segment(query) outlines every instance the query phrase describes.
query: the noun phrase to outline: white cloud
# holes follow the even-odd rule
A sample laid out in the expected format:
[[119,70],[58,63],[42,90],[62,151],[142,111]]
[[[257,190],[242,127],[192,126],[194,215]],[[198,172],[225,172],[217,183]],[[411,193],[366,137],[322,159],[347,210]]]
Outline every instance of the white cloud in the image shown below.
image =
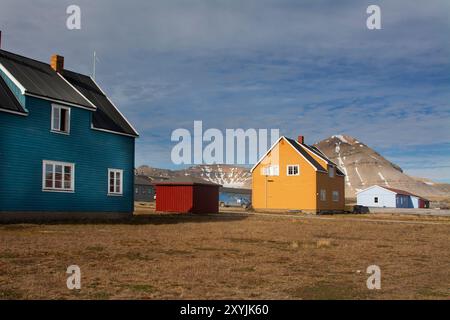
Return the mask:
[[370,1],[268,1],[264,0],[242,1],[130,1],[78,0],[82,13],[82,31],[70,31],[65,28],[66,8],[72,1],[50,1],[2,0],[0,7],[0,28],[3,32],[3,47],[45,61],[55,52],[65,55],[68,68],[89,74],[92,68],[92,52],[96,50],[101,59],[96,68],[98,81],[113,100],[130,119],[141,134],[137,147],[137,159],[164,166],[170,147],[170,131],[180,127],[191,128],[193,120],[203,120],[208,127],[231,128],[280,128],[283,134],[294,135],[302,133],[312,142],[340,132],[347,133],[376,148],[384,148],[408,145],[424,145],[450,141],[449,82],[448,76],[450,47],[448,41],[450,2],[446,0],[423,1],[411,5],[410,1],[378,1],[382,11],[382,31],[369,31],[365,28],[366,8]]

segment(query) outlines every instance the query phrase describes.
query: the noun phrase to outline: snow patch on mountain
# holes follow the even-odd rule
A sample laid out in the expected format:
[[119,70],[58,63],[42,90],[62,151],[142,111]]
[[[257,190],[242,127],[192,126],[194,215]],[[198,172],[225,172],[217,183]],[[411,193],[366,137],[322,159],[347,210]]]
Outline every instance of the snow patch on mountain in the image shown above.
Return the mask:
[[[437,183],[428,179],[407,176],[400,167],[386,159],[367,145],[348,135],[336,135],[313,144],[342,170],[345,175],[345,189],[346,197],[355,197],[357,192],[376,184],[394,187],[428,198],[437,197],[450,197],[450,184]],[[142,166],[136,169],[136,173],[146,175],[155,179],[162,178],[170,178],[184,175],[197,177],[208,181],[221,184],[225,187],[240,188],[251,188],[251,174],[249,168],[231,165],[216,164],[214,165],[199,165],[180,170],[171,170],[154,168],[147,166]]]
[[386,186],[389,186],[389,184],[380,171],[379,173],[378,171],[378,176],[383,180]]
[[391,162],[359,140],[347,135],[334,135],[319,142],[314,145],[320,150],[346,174],[346,197],[354,197],[357,192],[373,185],[389,186],[411,192],[426,197],[446,197],[450,196],[449,187],[434,182],[426,179],[420,179],[408,176],[403,171],[399,166]]

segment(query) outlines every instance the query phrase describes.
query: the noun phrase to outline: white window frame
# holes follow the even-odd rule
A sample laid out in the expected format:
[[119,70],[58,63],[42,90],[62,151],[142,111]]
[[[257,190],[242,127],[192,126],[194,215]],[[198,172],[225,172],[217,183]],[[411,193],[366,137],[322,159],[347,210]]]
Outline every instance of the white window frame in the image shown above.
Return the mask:
[[[289,176],[296,176],[300,175],[300,166],[297,164],[288,164],[286,167],[286,175]],[[289,171],[290,167],[295,168],[297,168],[297,173],[295,174],[290,174]]]
[[320,189],[320,201],[326,201],[326,189]]
[[[71,193],[75,192],[75,163],[70,163],[57,161],[47,160],[43,160],[42,167],[42,191],[49,192],[62,192]],[[61,188],[55,188],[55,168],[56,164],[62,166],[62,181]],[[46,165],[53,165],[52,183],[53,187],[46,187]],[[71,167],[71,173],[70,188],[64,188],[64,167]]]
[[[56,104],[52,104],[51,107],[52,107],[51,112],[51,132],[60,134],[64,134],[68,135],[70,134],[71,114],[71,108],[69,107],[64,106]],[[60,129],[61,109],[63,109],[67,111],[67,124],[66,122],[67,130],[65,131],[61,131]],[[55,112],[58,111],[59,113],[59,122],[58,124],[59,128],[54,127],[54,120]]]
[[379,203],[379,197],[374,197],[374,203]]
[[279,176],[279,165],[270,165],[262,168],[262,175],[267,176]]
[[335,202],[339,202],[339,198],[340,194],[339,196],[339,191],[336,191],[336,190],[332,192],[332,200]]
[[334,178],[335,174],[335,167],[333,166],[329,166],[329,176],[330,178]]
[[[117,169],[109,168],[108,171],[108,195],[115,196],[122,196],[123,194],[123,170],[121,169]],[[120,175],[120,189],[118,192],[116,189],[116,173],[119,173]],[[110,191],[111,187],[110,176],[111,173],[114,173],[114,179],[113,177],[114,182],[113,189],[114,187],[114,191],[112,192]]]

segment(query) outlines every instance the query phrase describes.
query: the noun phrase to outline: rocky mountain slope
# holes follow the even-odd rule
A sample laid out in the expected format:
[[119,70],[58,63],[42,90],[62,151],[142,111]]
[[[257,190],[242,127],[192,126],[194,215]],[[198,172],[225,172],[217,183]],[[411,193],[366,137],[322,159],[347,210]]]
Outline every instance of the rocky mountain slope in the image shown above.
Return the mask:
[[[399,166],[389,161],[365,144],[352,137],[343,135],[336,135],[323,140],[314,145],[318,148],[342,169],[346,175],[345,181],[346,197],[352,198],[356,196],[356,192],[376,184],[401,189],[427,198],[450,197],[450,184],[437,183],[428,179],[412,177],[405,174]],[[181,170],[172,170],[153,168],[146,166],[142,166],[136,169],[137,173],[156,178],[162,177],[167,178],[189,175],[220,184],[226,187],[243,188],[251,188],[251,175],[248,168],[238,166],[219,164],[221,165],[197,165]]]
[[342,169],[346,175],[345,185],[346,189],[346,197],[354,197],[356,192],[376,184],[382,186],[388,186],[406,191],[426,197],[435,197],[448,196],[449,192],[446,189],[447,184],[438,184],[426,179],[421,179],[409,176],[403,172],[399,166],[389,161],[365,144],[352,137],[343,135],[337,135],[321,141],[314,145],[318,148]]
[[161,178],[173,178],[179,176],[192,176],[223,185],[224,187],[241,188],[251,188],[251,174],[248,168],[237,166],[221,164],[216,164],[214,165],[197,165],[181,170],[171,170],[154,168],[147,166],[142,166],[136,169],[137,173],[145,175],[156,179]]

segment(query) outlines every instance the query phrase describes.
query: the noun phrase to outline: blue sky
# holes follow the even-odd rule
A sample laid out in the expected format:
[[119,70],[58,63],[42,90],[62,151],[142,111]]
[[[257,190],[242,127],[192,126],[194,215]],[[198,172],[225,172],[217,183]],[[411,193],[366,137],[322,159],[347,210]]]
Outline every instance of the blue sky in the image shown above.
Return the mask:
[[[413,175],[450,182],[450,13],[450,2],[446,0],[417,1],[414,5],[410,0],[368,1],[361,0],[347,1],[268,1],[264,0],[192,1],[97,1],[2,0],[0,6],[0,28],[3,32],[2,48],[45,61],[54,53],[64,55],[67,68],[90,74],[92,69],[92,54],[95,49],[100,60],[97,65],[97,80],[141,134],[136,146],[136,163],[173,169],[169,154],[174,144],[170,139],[171,132],[177,128],[193,129],[193,120],[202,120],[204,128],[279,128],[282,134],[290,136],[304,135],[310,144],[334,134],[348,134],[369,145]],[[366,28],[366,8],[370,3],[381,6],[382,30],[371,31]],[[70,31],[65,27],[66,9],[71,3],[81,6],[81,30]]]

